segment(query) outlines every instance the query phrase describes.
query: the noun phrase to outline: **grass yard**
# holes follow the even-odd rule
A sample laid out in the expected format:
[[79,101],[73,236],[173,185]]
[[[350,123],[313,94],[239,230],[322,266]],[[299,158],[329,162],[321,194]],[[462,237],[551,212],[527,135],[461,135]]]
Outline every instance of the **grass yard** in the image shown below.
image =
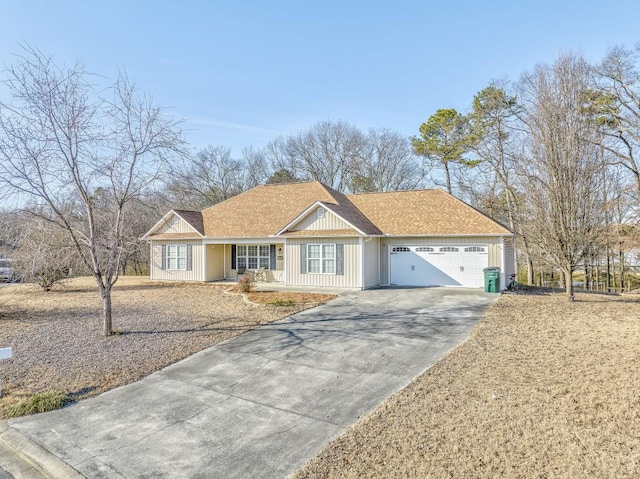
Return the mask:
[[611,296],[596,294],[577,294],[577,302],[569,305],[561,294],[505,294],[493,305],[467,341],[406,388],[364,417],[294,475],[295,479],[320,478],[640,478],[640,301],[637,295]]
[[59,396],[55,394],[40,394],[52,392],[70,395],[72,399],[82,399],[140,379],[168,365],[224,340],[309,307],[309,303],[327,302],[330,298],[325,295],[290,295],[287,307],[247,303],[241,296],[224,293],[229,285],[170,283],[157,283],[141,277],[122,277],[113,290],[114,328],[119,334],[106,338],[101,335],[102,304],[92,278],[74,278],[48,294],[29,284],[13,284],[0,287],[0,347],[13,347],[13,359],[0,361],[0,378],[4,394],[0,401],[0,417],[6,416],[9,408],[28,398],[42,402]]

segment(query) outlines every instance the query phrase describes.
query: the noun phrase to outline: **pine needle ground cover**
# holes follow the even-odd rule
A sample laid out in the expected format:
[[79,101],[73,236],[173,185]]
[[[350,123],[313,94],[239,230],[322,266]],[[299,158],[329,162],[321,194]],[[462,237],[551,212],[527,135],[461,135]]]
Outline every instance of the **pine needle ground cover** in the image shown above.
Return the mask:
[[491,478],[498,477],[521,478],[640,478],[640,302],[637,296],[612,296],[593,294],[578,294],[576,302],[570,305],[561,294],[509,294],[501,297],[489,310],[469,339],[405,389],[397,393],[333,442],[296,474],[294,478]]

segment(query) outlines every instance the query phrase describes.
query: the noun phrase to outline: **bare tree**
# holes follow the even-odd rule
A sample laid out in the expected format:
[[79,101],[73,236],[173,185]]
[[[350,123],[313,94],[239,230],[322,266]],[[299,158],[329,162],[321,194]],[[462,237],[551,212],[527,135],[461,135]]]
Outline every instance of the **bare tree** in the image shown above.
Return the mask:
[[[262,153],[269,166],[271,173],[268,182],[272,183],[276,182],[278,183],[294,181],[307,181],[311,179],[305,171],[303,166],[292,153],[288,147],[289,137],[283,136],[279,136],[264,147]],[[273,176],[276,181],[271,181]]]
[[100,95],[89,82],[90,75],[80,61],[69,68],[57,66],[51,58],[34,49],[26,48],[17,63],[7,69],[5,84],[12,98],[11,103],[0,103],[0,182],[31,201],[36,206],[30,212],[66,232],[81,261],[94,277],[103,302],[103,333],[108,336],[112,334],[112,287],[118,280],[123,249],[123,230],[127,220],[127,205],[139,197],[156,182],[170,156],[182,153],[183,140],[176,121],[165,117],[162,110],[154,106],[149,95],[138,95],[134,87],[125,75],[121,74],[109,92],[109,98]]
[[352,125],[343,121],[334,122],[322,121],[295,135],[277,139],[266,147],[267,155],[271,159],[272,171],[287,170],[295,177],[305,180],[317,180],[339,191],[348,191],[357,164],[362,159],[366,141],[362,132]]
[[65,231],[54,224],[39,217],[28,217],[22,216],[20,228],[20,236],[18,240],[18,246],[14,256],[17,261],[16,265],[20,279],[26,281],[35,282],[45,291],[50,291],[55,284],[67,278],[71,274],[79,274],[82,267],[77,251]]
[[240,161],[232,158],[230,149],[223,146],[209,146],[190,158],[183,158],[173,165],[167,189],[173,198],[174,206],[198,210],[203,209],[238,194],[244,190],[245,165]]
[[527,128],[528,155],[521,171],[529,185],[527,192],[528,225],[524,233],[530,241],[552,264],[563,272],[567,298],[572,301],[574,297],[572,278],[574,272],[582,260],[587,245],[595,241],[601,232],[599,227],[602,203],[599,193],[602,164],[594,146],[595,126],[582,110],[582,100],[589,87],[590,67],[584,59],[571,53],[560,56],[552,66],[538,66],[532,73],[523,75],[520,84],[521,99],[523,107],[522,118]]
[[614,48],[609,52],[601,64],[597,66],[593,75],[595,87],[585,98],[587,110],[595,116],[603,137],[600,142],[601,146],[615,158],[615,164],[624,168],[631,176],[635,184],[636,198],[640,201],[640,161],[638,157],[640,146],[640,43],[635,49],[631,50],[620,47]]
[[266,184],[272,173],[272,171],[268,162],[265,153],[262,151],[250,147],[243,149],[242,154],[243,162],[245,166],[245,170],[243,182],[243,186],[244,190],[250,189],[259,185]]
[[364,192],[388,191],[414,189],[420,187],[426,174],[421,163],[413,153],[409,140],[395,132],[387,129],[370,129],[366,137],[360,160],[354,163],[354,174],[349,188],[353,193]]

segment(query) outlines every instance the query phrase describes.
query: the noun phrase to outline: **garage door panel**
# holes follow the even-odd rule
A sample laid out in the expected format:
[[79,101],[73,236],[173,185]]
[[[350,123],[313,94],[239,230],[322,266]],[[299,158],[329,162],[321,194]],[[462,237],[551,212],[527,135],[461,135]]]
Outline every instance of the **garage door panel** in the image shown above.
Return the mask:
[[482,287],[484,283],[484,275],[483,270],[488,264],[487,246],[461,247],[442,246],[438,247],[403,246],[391,248],[390,262],[391,274],[391,284],[419,286],[449,286]]
[[440,285],[461,286],[460,282],[451,276],[448,271],[446,266],[433,264],[425,258],[414,252],[403,252],[392,255],[392,273],[391,284],[415,286],[434,285]]

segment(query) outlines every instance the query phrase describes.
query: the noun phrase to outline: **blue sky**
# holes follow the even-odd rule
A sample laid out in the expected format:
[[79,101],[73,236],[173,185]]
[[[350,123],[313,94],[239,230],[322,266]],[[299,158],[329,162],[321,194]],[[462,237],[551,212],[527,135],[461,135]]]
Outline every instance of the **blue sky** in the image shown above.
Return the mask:
[[[210,144],[230,146],[237,157],[244,146],[262,147],[280,134],[294,133],[322,120],[347,120],[362,129],[386,127],[408,136],[415,135],[420,124],[439,108],[467,109],[474,94],[498,77],[514,80],[538,63],[550,63],[562,51],[576,51],[597,62],[612,45],[633,46],[639,39],[640,2],[636,0],[476,1],[439,2],[431,1],[292,1],[280,0],[258,1],[67,1],[0,0],[0,59],[5,65],[13,63],[21,41],[55,56],[58,63],[71,64],[77,57],[84,60],[89,70],[114,79],[118,68],[124,69],[140,88],[151,92],[157,104],[168,107],[173,115],[186,118],[187,139],[196,150]],[[0,85],[0,98],[7,100],[6,91]]]

